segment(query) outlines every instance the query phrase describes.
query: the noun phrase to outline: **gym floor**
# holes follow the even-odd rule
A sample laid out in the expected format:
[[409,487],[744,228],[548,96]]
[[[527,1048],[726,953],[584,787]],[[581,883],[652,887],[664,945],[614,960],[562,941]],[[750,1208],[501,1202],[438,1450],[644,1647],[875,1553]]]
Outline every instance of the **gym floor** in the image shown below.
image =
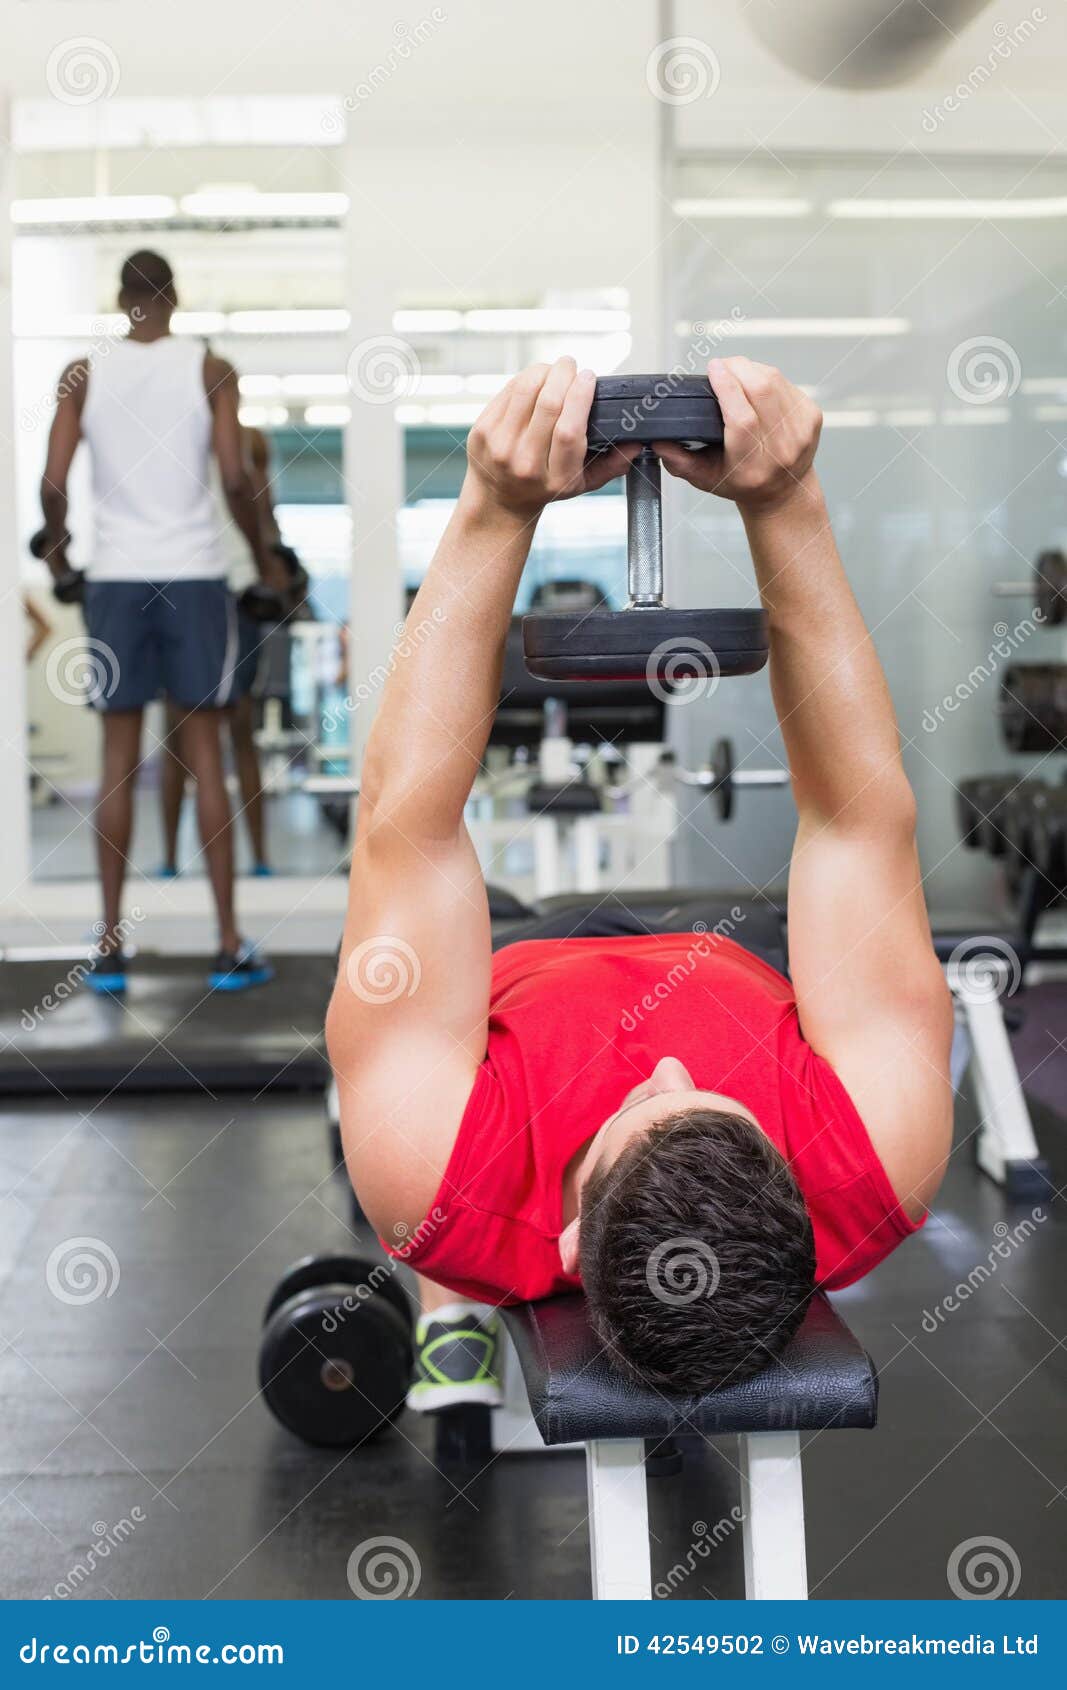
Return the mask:
[[[332,1168],[321,1098],[240,1094],[84,1100],[81,1108],[35,1100],[5,1105],[0,1206],[0,1579],[5,1597],[153,1598],[349,1598],[346,1568],[352,1549],[371,1537],[399,1537],[417,1552],[423,1572],[418,1598],[584,1598],[590,1594],[583,1461],[574,1453],[502,1456],[476,1476],[438,1472],[429,1424],[408,1413],[389,1435],[352,1453],[308,1449],[279,1429],[257,1397],[255,1356],[263,1304],[283,1268],[304,1253],[353,1244],[348,1187]],[[1057,1218],[1010,1206],[970,1162],[971,1107],[962,1103],[952,1166],[927,1229],[838,1302],[882,1372],[878,1431],[821,1434],[808,1438],[805,1465],[811,1594],[818,1598],[946,1596],[947,1557],[968,1537],[1002,1537],[1020,1558],[1020,1597],[1057,1597],[1067,1582],[1067,1377],[1062,1290],[1067,1274],[1067,1234]],[[741,1542],[730,1516],[738,1497],[732,1439],[709,1448],[688,1440],[683,1473],[651,1485],[655,1580],[662,1581],[701,1541],[716,1546],[670,1588],[679,1599],[742,1595]],[[90,1228],[114,1253],[108,1294],[80,1304],[58,1301],[47,1285],[48,1259],[56,1244],[81,1235]],[[1035,1121],[1058,1187],[1067,1185],[1067,1125],[1038,1104]],[[1000,1242],[995,1269],[952,1314],[938,1306]],[[87,1578],[73,1573],[92,1544],[109,1546]],[[1044,1066],[1064,1090],[1065,1053],[1050,1049]]]

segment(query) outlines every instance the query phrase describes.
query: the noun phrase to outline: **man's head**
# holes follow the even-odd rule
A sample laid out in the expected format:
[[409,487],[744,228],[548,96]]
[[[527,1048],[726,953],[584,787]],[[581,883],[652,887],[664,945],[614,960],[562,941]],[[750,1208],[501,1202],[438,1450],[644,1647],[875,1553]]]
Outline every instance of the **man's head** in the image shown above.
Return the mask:
[[149,250],[140,250],[130,255],[122,265],[118,298],[119,308],[134,323],[146,317],[169,319],[177,304],[177,298],[173,272],[167,260],[159,254]]
[[703,1393],[756,1372],[782,1350],[801,1321],[814,1284],[815,1258],[811,1223],[792,1173],[749,1111],[730,1097],[697,1088],[681,1062],[666,1057],[599,1130],[586,1150],[578,1174],[580,1213],[560,1237],[561,1258],[567,1272],[580,1271],[594,1329],[616,1362],[634,1378],[675,1391]]

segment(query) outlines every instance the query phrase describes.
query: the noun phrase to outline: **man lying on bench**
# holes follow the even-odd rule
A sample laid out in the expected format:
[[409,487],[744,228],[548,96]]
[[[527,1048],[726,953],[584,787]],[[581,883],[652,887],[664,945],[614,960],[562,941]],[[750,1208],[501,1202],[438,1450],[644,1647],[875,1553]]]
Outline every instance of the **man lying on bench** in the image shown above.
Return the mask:
[[725,447],[693,454],[668,444],[656,449],[669,472],[739,506],[771,628],[771,679],[799,816],[789,875],[790,981],[726,936],[655,932],[612,911],[579,921],[571,911],[493,954],[486,891],[463,816],[497,704],[505,636],[534,529],[546,503],[600,486],[626,470],[633,446],[584,462],[594,376],[567,359],[526,369],[491,402],[471,432],[463,493],[411,610],[412,623],[433,628],[392,666],[366,752],[342,960],[326,1024],[348,1167],[363,1207],[389,1249],[425,1275],[420,1370],[412,1406],[497,1397],[492,1320],[477,1309],[583,1287],[593,1328],[620,1369],[676,1392],[702,1393],[757,1371],[790,1340],[814,1286],[841,1287],[864,1275],[921,1224],[950,1150],[952,1008],[928,929],[914,834],[915,812],[885,678],[838,557],[813,464],[821,418],[815,405],[772,368],[736,356],[708,365],[725,421]]

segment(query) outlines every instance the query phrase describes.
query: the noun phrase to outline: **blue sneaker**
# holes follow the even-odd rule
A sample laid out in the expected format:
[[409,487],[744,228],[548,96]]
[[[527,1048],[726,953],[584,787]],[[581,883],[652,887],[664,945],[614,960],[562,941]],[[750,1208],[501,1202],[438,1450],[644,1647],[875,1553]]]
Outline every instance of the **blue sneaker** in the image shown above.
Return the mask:
[[209,976],[209,986],[215,990],[235,992],[266,984],[274,978],[274,969],[246,942],[242,941],[236,953],[220,952],[216,958],[213,969]]
[[251,876],[259,878],[274,876],[274,870],[269,864],[261,862],[257,862],[251,870]]
[[84,980],[86,988],[97,995],[111,997],[124,995],[127,987],[127,957],[121,950],[103,954],[94,947],[90,954]]
[[156,871],[156,877],[163,880],[169,880],[177,878],[179,872],[176,865],[167,863],[163,863]]

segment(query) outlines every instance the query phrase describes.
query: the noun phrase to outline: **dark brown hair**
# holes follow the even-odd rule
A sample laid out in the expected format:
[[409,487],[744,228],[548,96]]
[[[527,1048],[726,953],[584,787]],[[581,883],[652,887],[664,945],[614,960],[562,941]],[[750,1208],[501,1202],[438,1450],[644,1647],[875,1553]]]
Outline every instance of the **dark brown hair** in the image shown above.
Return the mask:
[[619,1367],[636,1380],[677,1393],[702,1394],[755,1373],[782,1351],[799,1325],[814,1286],[815,1260],[812,1226],[799,1189],[783,1157],[751,1119],[724,1111],[698,1107],[670,1116],[629,1144],[614,1163],[592,1177],[583,1190],[580,1221],[580,1268],[593,1328]]

